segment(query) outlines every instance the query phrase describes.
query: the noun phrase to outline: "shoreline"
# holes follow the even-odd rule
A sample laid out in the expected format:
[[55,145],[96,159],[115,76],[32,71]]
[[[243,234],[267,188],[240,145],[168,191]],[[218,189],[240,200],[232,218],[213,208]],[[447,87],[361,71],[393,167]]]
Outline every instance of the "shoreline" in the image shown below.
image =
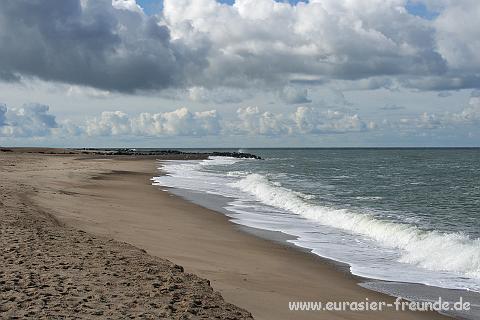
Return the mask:
[[[445,288],[427,284],[392,280],[387,280],[359,275],[352,273],[349,264],[335,259],[313,253],[311,249],[297,245],[289,241],[297,239],[296,236],[280,231],[274,231],[248,226],[235,222],[229,210],[224,207],[234,198],[217,195],[205,194],[199,191],[158,185],[158,187],[175,195],[187,201],[224,215],[234,227],[236,229],[258,238],[273,242],[312,257],[314,259],[318,259],[319,263],[327,264],[337,271],[356,282],[360,287],[395,298],[401,297],[405,300],[417,302],[428,301],[436,301],[440,297],[449,301],[457,301],[461,298],[468,301],[472,304],[471,312],[463,312],[457,310],[438,314],[451,318],[475,319],[478,314],[479,296],[477,293],[459,289]],[[163,174],[160,167],[160,171],[159,175]]]
[[[447,288],[421,283],[387,280],[359,275],[352,273],[349,264],[335,259],[313,253],[311,249],[297,245],[289,241],[297,239],[297,237],[281,231],[274,231],[248,226],[235,222],[233,216],[228,215],[232,213],[224,207],[234,198],[217,195],[205,194],[199,191],[170,187],[160,186],[157,186],[187,201],[224,215],[236,229],[259,238],[279,244],[313,257],[315,259],[320,259],[320,263],[331,265],[334,269],[357,282],[358,286],[396,298],[401,297],[409,301],[421,302],[422,301],[436,301],[440,297],[449,301],[457,301],[461,298],[470,302],[472,306],[470,312],[452,311],[440,314],[448,317],[466,319],[476,319],[480,311],[478,307],[480,302],[478,293],[460,289]],[[218,198],[223,200],[214,200]]]
[[184,267],[186,271],[210,280],[213,288],[222,294],[225,300],[249,311],[258,319],[284,318],[313,319],[380,319],[395,315],[395,319],[442,319],[446,318],[436,313],[388,312],[288,312],[288,301],[362,301],[368,298],[372,301],[394,301],[389,296],[360,287],[356,279],[341,272],[321,258],[284,245],[249,234],[237,227],[224,215],[196,205],[148,183],[157,170],[155,159],[106,159],[66,156],[42,156],[46,163],[46,174],[33,174],[32,183],[41,190],[33,196],[33,201],[64,224],[98,236],[105,237],[128,243],[145,250],[151,255],[167,259]]

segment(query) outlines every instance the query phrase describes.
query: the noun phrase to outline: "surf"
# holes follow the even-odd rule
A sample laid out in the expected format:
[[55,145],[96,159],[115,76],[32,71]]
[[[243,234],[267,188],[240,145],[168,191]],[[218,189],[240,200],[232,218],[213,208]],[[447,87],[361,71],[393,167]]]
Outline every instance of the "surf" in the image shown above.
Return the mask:
[[346,209],[338,209],[309,203],[294,191],[272,182],[262,175],[258,174],[250,174],[230,185],[251,194],[259,201],[270,206],[282,209],[305,218],[327,226],[343,230],[358,235],[365,236],[376,241],[383,246],[400,250],[400,257],[399,262],[411,264],[433,271],[447,271],[475,278],[480,278],[480,239],[473,239],[460,233],[445,233],[423,230],[413,225],[389,222],[380,220],[370,215],[356,212]]

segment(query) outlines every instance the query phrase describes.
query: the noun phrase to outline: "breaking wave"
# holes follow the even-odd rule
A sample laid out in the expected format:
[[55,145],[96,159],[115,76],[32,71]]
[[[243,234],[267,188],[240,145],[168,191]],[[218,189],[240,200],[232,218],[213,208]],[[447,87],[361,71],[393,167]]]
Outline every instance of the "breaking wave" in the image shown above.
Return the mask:
[[258,174],[250,174],[230,185],[252,195],[259,201],[267,205],[288,211],[326,226],[337,228],[355,234],[364,236],[377,241],[380,245],[390,248],[398,249],[401,253],[399,261],[435,271],[447,271],[475,278],[480,278],[480,239],[473,239],[459,233],[443,233],[435,231],[427,231],[411,225],[380,220],[370,215],[356,212],[346,209],[331,208],[307,203],[308,197],[304,197],[291,190],[269,181],[265,176]]

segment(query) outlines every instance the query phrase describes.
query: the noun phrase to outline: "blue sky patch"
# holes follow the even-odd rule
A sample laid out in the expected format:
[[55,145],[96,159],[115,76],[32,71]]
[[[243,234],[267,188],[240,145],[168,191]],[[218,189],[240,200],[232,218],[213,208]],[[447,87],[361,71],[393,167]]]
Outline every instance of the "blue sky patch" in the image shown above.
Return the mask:
[[436,18],[439,14],[439,13],[428,10],[428,9],[425,5],[425,4],[415,1],[408,1],[406,7],[407,11],[411,14],[428,20],[432,20]]

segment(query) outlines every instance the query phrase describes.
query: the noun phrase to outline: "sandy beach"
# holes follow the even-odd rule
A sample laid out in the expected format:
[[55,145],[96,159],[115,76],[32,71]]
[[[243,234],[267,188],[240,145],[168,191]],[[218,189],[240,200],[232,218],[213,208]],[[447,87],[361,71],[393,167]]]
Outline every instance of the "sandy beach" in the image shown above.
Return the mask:
[[97,157],[82,155],[52,155],[15,152],[0,152],[2,198],[0,203],[2,258],[5,264],[0,272],[1,297],[0,316],[8,318],[29,316],[33,318],[49,317],[110,318],[202,318],[247,319],[252,314],[255,319],[441,319],[445,317],[434,313],[410,312],[295,312],[288,309],[288,301],[385,301],[391,304],[395,299],[357,286],[358,280],[325,260],[281,244],[259,238],[240,230],[223,215],[188,202],[151,184],[150,178],[158,173],[159,162],[153,157]]

